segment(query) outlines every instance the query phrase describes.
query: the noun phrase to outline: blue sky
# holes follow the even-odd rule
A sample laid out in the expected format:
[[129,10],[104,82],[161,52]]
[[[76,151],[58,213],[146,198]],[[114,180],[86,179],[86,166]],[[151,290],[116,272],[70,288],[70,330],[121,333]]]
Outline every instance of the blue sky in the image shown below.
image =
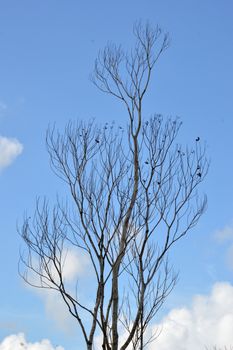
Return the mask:
[[[50,340],[54,345],[59,344],[67,350],[77,349],[79,337],[73,329],[69,332],[49,314],[49,299],[26,288],[17,273],[18,253],[21,243],[16,230],[17,221],[21,220],[25,211],[32,211],[36,196],[46,195],[52,200],[63,187],[50,170],[45,147],[45,134],[48,124],[56,122],[61,128],[70,119],[86,119],[95,117],[98,122],[116,121],[124,125],[126,116],[122,107],[117,101],[99,92],[90,81],[90,76],[98,50],[104,47],[108,41],[122,43],[126,48],[132,46],[132,27],[135,20],[149,20],[152,25],[158,24],[171,35],[171,46],[158,61],[144,110],[150,115],[156,112],[168,116],[180,116],[184,123],[178,140],[184,143],[192,143],[198,134],[206,143],[208,156],[212,159],[209,174],[201,190],[208,194],[208,209],[198,225],[173,251],[172,260],[175,268],[180,271],[179,283],[165,305],[160,317],[165,317],[175,308],[186,307],[192,315],[197,304],[191,302],[197,294],[205,295],[206,300],[214,300],[219,290],[233,300],[233,214],[232,209],[233,187],[232,183],[233,173],[232,151],[233,147],[233,100],[232,96],[233,80],[233,23],[232,19],[233,3],[229,0],[143,0],[93,1],[65,0],[1,0],[0,5],[0,196],[0,261],[1,277],[0,300],[0,350],[5,349],[1,343],[6,337],[23,333],[32,344],[45,338]],[[3,144],[12,146],[6,151]],[[233,343],[233,337],[226,338]],[[224,310],[220,310],[221,315],[225,315]],[[177,349],[182,347],[177,342]]]

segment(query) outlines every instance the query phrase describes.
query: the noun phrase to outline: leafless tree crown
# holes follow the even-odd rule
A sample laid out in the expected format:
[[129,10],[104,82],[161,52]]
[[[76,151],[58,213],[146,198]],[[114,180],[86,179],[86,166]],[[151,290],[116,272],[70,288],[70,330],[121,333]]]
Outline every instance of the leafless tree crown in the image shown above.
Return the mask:
[[[31,220],[26,217],[19,231],[28,249],[21,255],[20,273],[26,282],[40,288],[54,289],[60,293],[70,312],[79,324],[88,350],[94,349],[94,342],[97,335],[101,338],[102,350],[144,349],[157,335],[148,327],[176,283],[176,275],[169,266],[167,258],[169,249],[196,224],[203,213],[206,205],[206,197],[200,198],[197,193],[197,188],[204,179],[208,169],[208,163],[205,157],[205,150],[201,145],[199,137],[194,142],[194,147],[182,149],[175,141],[181,125],[179,119],[163,120],[162,116],[155,115],[148,119],[143,119],[143,100],[148,88],[154,66],[160,55],[169,45],[168,35],[162,33],[159,27],[154,29],[149,26],[138,23],[133,27],[136,40],[135,48],[127,54],[119,47],[108,45],[99,55],[96,61],[92,80],[100,90],[117,98],[125,105],[128,118],[127,127],[107,123],[100,128],[93,122],[69,122],[63,134],[52,128],[47,131],[47,146],[52,168],[57,175],[66,182],[71,196],[70,206],[59,201],[51,210],[47,202],[37,202],[35,214]],[[85,253],[94,271],[94,276],[91,282],[94,291],[92,303],[84,304],[78,291],[69,290],[64,275],[64,266],[68,247],[72,247],[81,253]]]

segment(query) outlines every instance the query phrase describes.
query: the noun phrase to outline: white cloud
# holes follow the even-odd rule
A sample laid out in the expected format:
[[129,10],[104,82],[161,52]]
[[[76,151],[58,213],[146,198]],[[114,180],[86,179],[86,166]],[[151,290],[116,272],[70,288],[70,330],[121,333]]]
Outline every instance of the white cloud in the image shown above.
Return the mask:
[[[61,260],[62,270],[63,283],[64,282],[69,285],[76,283],[77,279],[88,276],[90,276],[91,267],[90,264],[90,260],[86,253],[76,249],[71,246],[63,249]],[[51,261],[48,260],[48,266],[50,267],[50,271],[53,278],[58,284],[60,279],[57,270]],[[32,280],[35,278],[34,282],[39,284],[37,276],[32,276]],[[45,283],[48,283],[47,279]],[[46,275],[46,271],[44,274]],[[35,263],[36,265],[36,260]]]
[[72,248],[68,248],[64,257],[63,270],[63,275],[64,279],[68,282],[72,282],[76,280],[78,278],[76,277],[81,277],[87,274],[90,270],[90,261],[87,255],[85,254],[81,254],[79,249],[79,251],[78,251]]
[[23,149],[23,145],[16,139],[4,137],[0,136],[0,170],[8,166],[14,161],[16,157],[22,153]]
[[20,333],[16,335],[11,335],[5,338],[0,344],[0,350],[64,350],[64,348],[60,346],[56,346],[54,347],[49,340],[45,339],[39,342],[31,343],[27,342],[23,333]]
[[[68,247],[63,247],[61,258],[62,274],[63,281],[70,287],[76,283],[78,279],[88,277],[92,274],[92,267],[90,263],[90,260],[87,254],[70,246]],[[52,261],[48,257],[47,262],[47,266],[49,267],[50,273],[54,281],[59,284],[60,279],[59,274],[57,270]],[[32,284],[36,285],[40,285],[41,281],[40,277],[31,270],[29,270],[28,278]],[[40,264],[39,260],[35,257],[33,257],[33,267],[34,265],[39,272],[40,269]],[[41,278],[45,285],[52,285],[52,283],[49,283],[47,278],[45,279]],[[47,272],[45,271],[42,273],[47,277]],[[35,290],[34,288],[31,290]]]
[[233,238],[233,225],[226,225],[224,228],[220,229],[215,232],[215,237],[219,242],[223,242],[227,240],[232,240]]
[[221,283],[219,282],[214,285],[210,295],[201,295],[194,297],[192,307],[188,308],[186,307],[174,309],[163,319],[161,323],[154,325],[154,330],[161,329],[161,333],[155,342],[148,347],[148,350],[152,350],[156,347],[157,350],[168,350],[172,349],[187,350],[187,349],[191,350],[204,349],[206,345],[211,350],[215,344],[219,348],[229,347],[233,345],[233,334],[232,330],[233,318],[233,286],[228,283]]
[[[62,255],[63,276],[63,280],[65,283],[66,289],[72,296],[76,297],[76,293],[86,300],[86,281],[92,278],[92,268],[90,264],[90,260],[86,254],[79,250],[77,250],[72,247],[67,247]],[[46,313],[50,319],[52,319],[57,327],[64,332],[69,335],[73,334],[76,331],[77,323],[71,315],[59,292],[48,289],[41,289],[33,288],[29,286],[30,290],[38,294],[43,301],[45,307]],[[59,282],[59,277],[57,272],[53,265],[48,263],[51,269],[51,273],[55,281]],[[39,285],[40,281],[36,275],[30,274],[30,280],[34,285]],[[76,292],[77,283],[78,281],[78,288]]]
[[[147,349],[150,350],[169,350],[173,349],[184,350],[205,350],[205,346],[209,349],[213,350],[215,345],[219,349],[224,349],[225,345],[229,350],[233,343],[233,334],[232,330],[233,318],[233,285],[226,282],[217,282],[213,287],[209,295],[197,295],[193,298],[193,302],[191,306],[172,309],[159,323],[152,325],[148,331],[150,335],[154,332],[159,335],[155,342],[150,344]],[[52,307],[53,312],[57,309],[57,318],[64,321],[64,327],[68,326],[67,319],[63,319],[64,316],[69,317],[67,310],[63,309],[62,303],[59,308],[57,302],[50,293],[49,307]],[[19,344],[19,339],[24,340],[21,342],[26,343],[22,334],[21,335],[9,337],[5,339],[6,343],[8,347],[3,347],[4,343],[0,344],[0,350],[21,350],[15,344]],[[54,349],[49,342],[45,341],[40,343],[30,344],[24,349],[31,350],[52,350]],[[95,339],[95,349],[102,348],[101,335],[97,335]],[[121,342],[127,336],[123,331],[120,338]],[[63,350],[59,347],[54,350]]]
[[55,326],[64,333],[69,336],[74,334],[77,329],[77,323],[74,318],[69,312],[67,306],[64,302],[64,301],[58,292],[47,290],[48,291],[44,291],[43,295],[41,291],[40,295],[45,305],[46,315],[47,313],[48,318],[52,320],[53,321]]
[[[79,287],[77,291],[79,295],[82,289],[82,284],[83,278],[91,277],[91,270],[90,261],[86,254],[69,247],[63,257],[63,278],[71,295],[76,295],[76,282],[79,281]],[[77,325],[73,318],[70,314],[60,294],[52,292],[49,290],[45,291],[41,291],[41,295],[44,301],[46,309],[47,314],[55,323],[59,328],[67,334],[72,334],[75,332]]]
[[[214,350],[214,346],[218,349],[230,349],[233,344],[233,334],[232,330],[233,318],[233,285],[225,282],[217,282],[213,287],[210,295],[198,295],[193,298],[193,302],[191,307],[184,307],[173,309],[164,317],[160,323],[152,325],[144,336],[148,339],[153,333],[157,337],[154,342],[149,344],[147,350],[169,350],[173,349],[184,350],[206,350],[205,346],[210,350]],[[102,336],[98,335],[95,339],[95,350],[100,349],[102,345]],[[120,344],[126,339],[127,335],[124,331],[120,336]],[[132,350],[131,346],[128,350]]]

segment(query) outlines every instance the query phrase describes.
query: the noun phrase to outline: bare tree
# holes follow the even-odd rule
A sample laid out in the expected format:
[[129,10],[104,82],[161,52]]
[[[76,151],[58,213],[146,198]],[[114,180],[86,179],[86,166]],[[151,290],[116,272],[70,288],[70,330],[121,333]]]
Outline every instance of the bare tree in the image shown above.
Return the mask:
[[[155,115],[147,119],[143,119],[143,104],[155,64],[161,54],[169,46],[168,34],[164,35],[158,27],[154,29],[148,25],[142,26],[139,22],[134,28],[136,43],[135,48],[126,54],[120,46],[108,45],[98,56],[92,78],[95,85],[102,91],[120,100],[126,108],[128,122],[126,127],[107,124],[99,128],[93,121],[69,123],[62,134],[54,128],[47,130],[47,146],[52,168],[59,177],[67,183],[72,202],[69,206],[58,201],[51,210],[46,200],[41,205],[38,201],[33,219],[25,217],[20,233],[28,249],[21,256],[20,273],[27,283],[37,287],[53,289],[59,292],[67,306],[69,311],[79,324],[88,350],[93,349],[96,334],[101,334],[103,350],[143,349],[157,336],[148,328],[154,317],[175,285],[177,276],[168,265],[168,253],[172,246],[196,224],[203,213],[206,205],[206,197],[199,198],[197,188],[204,179],[208,169],[208,163],[205,157],[205,149],[201,146],[199,137],[195,140],[193,149],[183,148],[175,142],[181,123],[178,119],[163,120],[162,115]],[[95,276],[91,282],[94,292],[93,303],[83,304],[77,289],[75,293],[68,289],[64,275],[64,266],[67,249],[70,246],[88,255]]]

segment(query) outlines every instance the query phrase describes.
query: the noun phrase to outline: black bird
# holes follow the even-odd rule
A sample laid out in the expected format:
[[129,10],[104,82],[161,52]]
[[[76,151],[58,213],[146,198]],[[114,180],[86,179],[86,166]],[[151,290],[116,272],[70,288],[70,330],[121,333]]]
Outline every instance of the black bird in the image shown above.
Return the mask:
[[196,140],[196,142],[200,141],[200,137],[197,137]]
[[199,171],[197,174],[198,177],[201,177],[202,175]]
[[149,163],[148,159],[146,162],[145,160],[145,164],[149,164]]
[[96,141],[94,142],[99,143],[99,140],[97,139],[94,140]]

